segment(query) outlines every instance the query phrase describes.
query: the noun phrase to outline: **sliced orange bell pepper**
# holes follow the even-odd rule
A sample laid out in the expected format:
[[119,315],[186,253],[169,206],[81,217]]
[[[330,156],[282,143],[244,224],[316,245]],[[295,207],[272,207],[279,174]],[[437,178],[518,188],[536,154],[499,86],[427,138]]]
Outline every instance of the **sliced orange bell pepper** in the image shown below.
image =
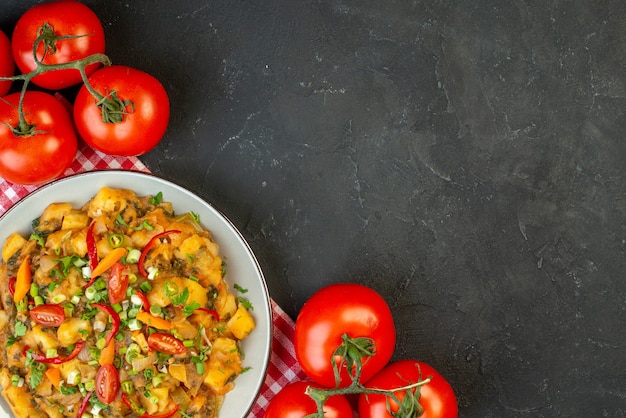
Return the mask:
[[50,367],[45,371],[45,375],[52,384],[58,389],[60,389],[60,380],[61,382],[60,370],[56,368],[52,368]]
[[153,315],[145,311],[141,311],[137,313],[136,318],[143,323],[155,328],[164,330],[168,330],[172,328],[172,323],[169,321]]
[[92,271],[91,276],[93,278],[98,277],[109,269],[118,261],[127,254],[127,250],[123,247],[119,247],[114,249],[110,252],[103,258],[99,262],[95,269]]
[[30,266],[30,258],[28,257],[23,260],[23,261],[18,270],[15,285],[15,291],[13,297],[15,302],[22,301],[27,294],[30,290],[32,279],[32,274]]
[[98,360],[100,365],[102,366],[106,364],[113,364],[115,356],[115,341],[116,340],[112,339],[104,349],[101,350],[100,355]]

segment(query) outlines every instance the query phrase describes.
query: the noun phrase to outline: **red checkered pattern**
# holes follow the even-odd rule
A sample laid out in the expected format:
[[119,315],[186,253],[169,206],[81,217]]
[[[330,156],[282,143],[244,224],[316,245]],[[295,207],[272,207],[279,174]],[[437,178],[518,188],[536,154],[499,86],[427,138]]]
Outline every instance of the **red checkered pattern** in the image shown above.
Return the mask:
[[[273,318],[273,336],[271,360],[268,370],[268,374],[256,403],[247,418],[262,418],[270,399],[286,384],[296,380],[302,380],[304,376],[299,365],[296,360],[293,343],[294,322],[272,299],[271,303]],[[63,176],[94,170],[115,169],[122,169],[135,171],[150,172],[136,157],[115,157],[106,155],[94,150],[85,144],[81,144],[74,162],[71,167],[67,169]],[[41,186],[24,186],[10,183],[0,178],[0,215],[29,193]]]
[[272,300],[271,302],[273,314],[273,336],[271,361],[268,369],[268,373],[260,394],[248,418],[256,417],[263,417],[264,413],[271,398],[283,388],[287,384],[299,380],[304,380],[305,376],[296,360],[293,342],[294,332],[294,323],[288,315]]

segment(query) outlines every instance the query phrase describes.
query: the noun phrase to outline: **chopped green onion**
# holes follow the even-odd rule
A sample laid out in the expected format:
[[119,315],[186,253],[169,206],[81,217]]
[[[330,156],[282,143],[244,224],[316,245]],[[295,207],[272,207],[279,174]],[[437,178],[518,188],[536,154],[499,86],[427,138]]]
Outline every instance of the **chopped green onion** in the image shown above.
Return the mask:
[[79,304],[80,302],[80,295],[75,295],[71,297],[70,301],[75,305]]
[[61,294],[58,294],[53,297],[52,296],[51,302],[55,304],[59,304],[63,302],[68,298],[65,296],[67,295],[59,293]]
[[89,286],[85,291],[85,295],[89,300],[93,300],[97,294],[97,289],[93,286]]
[[96,343],[96,347],[101,350],[105,348],[106,346],[106,339],[104,338],[99,338]]
[[151,266],[147,268],[148,274],[147,280],[153,280],[157,277],[159,272],[158,268],[154,267],[155,266]]
[[58,354],[57,349],[53,348],[50,348],[46,350],[46,358],[53,358],[58,356]]
[[81,377],[79,372],[75,370],[73,370],[69,372],[67,378],[67,383],[70,385],[75,385],[79,383]]
[[155,316],[157,316],[161,314],[161,307],[157,305],[154,305],[150,306],[150,313]]
[[38,306],[44,304],[44,299],[40,296],[38,295],[33,298],[36,306]]
[[130,380],[123,380],[125,381],[121,382],[121,388],[123,393],[129,394],[133,394],[135,389],[135,388],[132,381]]
[[142,326],[141,322],[135,318],[128,320],[128,328],[132,331],[140,330]]
[[204,363],[202,362],[197,362],[196,365],[196,370],[199,375],[203,375],[204,373]]
[[133,264],[138,262],[141,256],[141,252],[137,249],[133,248],[130,248],[126,257],[126,262],[129,263],[133,263]]
[[98,291],[103,290],[107,288],[107,284],[106,283],[102,278],[98,278],[94,283],[93,285]]
[[136,318],[137,315],[139,311],[139,308],[135,307],[129,309],[128,313],[128,317],[131,318]]
[[38,296],[39,294],[39,286],[35,283],[31,283],[30,291],[30,295],[33,297]]
[[151,289],[152,291],[152,285],[148,282],[144,282],[140,285],[140,289],[144,292],[149,292]]

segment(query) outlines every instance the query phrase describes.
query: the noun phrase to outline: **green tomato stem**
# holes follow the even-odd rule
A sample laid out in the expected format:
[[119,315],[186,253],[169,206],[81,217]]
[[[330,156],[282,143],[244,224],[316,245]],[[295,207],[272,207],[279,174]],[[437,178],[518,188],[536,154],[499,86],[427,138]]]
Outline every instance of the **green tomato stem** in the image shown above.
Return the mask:
[[29,124],[26,120],[23,108],[23,102],[30,81],[35,77],[45,72],[69,69],[74,69],[79,71],[83,82],[88,90],[99,103],[106,99],[103,95],[97,92],[91,85],[86,74],[85,68],[90,65],[97,63],[107,66],[112,65],[109,57],[104,54],[95,54],[76,60],[64,63],[56,64],[46,64],[37,58],[37,51],[39,44],[44,43],[44,56],[50,50],[53,54],[56,50],[55,41],[59,40],[76,38],[87,35],[73,36],[59,36],[55,35],[51,27],[46,23],[39,30],[39,35],[36,39],[33,45],[33,55],[36,66],[33,70],[28,73],[7,77],[0,77],[0,80],[13,81],[21,80],[23,83],[17,108],[19,120],[16,127],[10,126],[13,133],[16,137],[28,136],[33,135],[37,132],[34,125]]
[[313,399],[318,409],[317,413],[307,416],[307,418],[324,418],[323,406],[329,397],[337,395],[358,395],[362,394],[369,395],[381,395],[390,397],[400,407],[395,416],[407,418],[420,416],[423,410],[417,401],[419,396],[405,397],[404,399],[410,398],[407,402],[401,402],[395,394],[396,392],[409,391],[420,387],[430,382],[432,378],[428,377],[412,384],[392,389],[385,389],[367,388],[356,380],[352,381],[350,385],[344,388],[323,389],[310,386],[306,389],[305,393]]

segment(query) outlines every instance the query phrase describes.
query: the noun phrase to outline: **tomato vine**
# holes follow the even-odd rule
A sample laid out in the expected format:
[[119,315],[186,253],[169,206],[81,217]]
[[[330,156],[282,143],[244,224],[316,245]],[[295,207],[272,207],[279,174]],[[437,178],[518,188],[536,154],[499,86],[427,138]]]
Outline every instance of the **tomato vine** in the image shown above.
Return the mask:
[[[363,359],[372,356],[375,352],[375,343],[371,338],[361,337],[353,338],[344,333],[341,344],[335,351],[333,357],[339,356],[342,360],[338,366],[335,361],[331,360],[336,381],[340,381],[340,370],[343,365],[355,373],[350,373],[351,383],[346,387],[324,388],[309,386],[305,392],[316,404],[317,412],[304,418],[324,418],[324,404],[331,396],[340,395],[383,395],[392,399],[399,407],[398,411],[392,413],[390,405],[386,406],[388,411],[393,417],[411,418],[420,416],[422,410],[419,404],[419,388],[431,382],[431,376],[421,378],[416,382],[397,388],[387,389],[368,388],[360,382],[360,378],[363,365]],[[408,392],[402,401],[397,397],[396,392]]]

